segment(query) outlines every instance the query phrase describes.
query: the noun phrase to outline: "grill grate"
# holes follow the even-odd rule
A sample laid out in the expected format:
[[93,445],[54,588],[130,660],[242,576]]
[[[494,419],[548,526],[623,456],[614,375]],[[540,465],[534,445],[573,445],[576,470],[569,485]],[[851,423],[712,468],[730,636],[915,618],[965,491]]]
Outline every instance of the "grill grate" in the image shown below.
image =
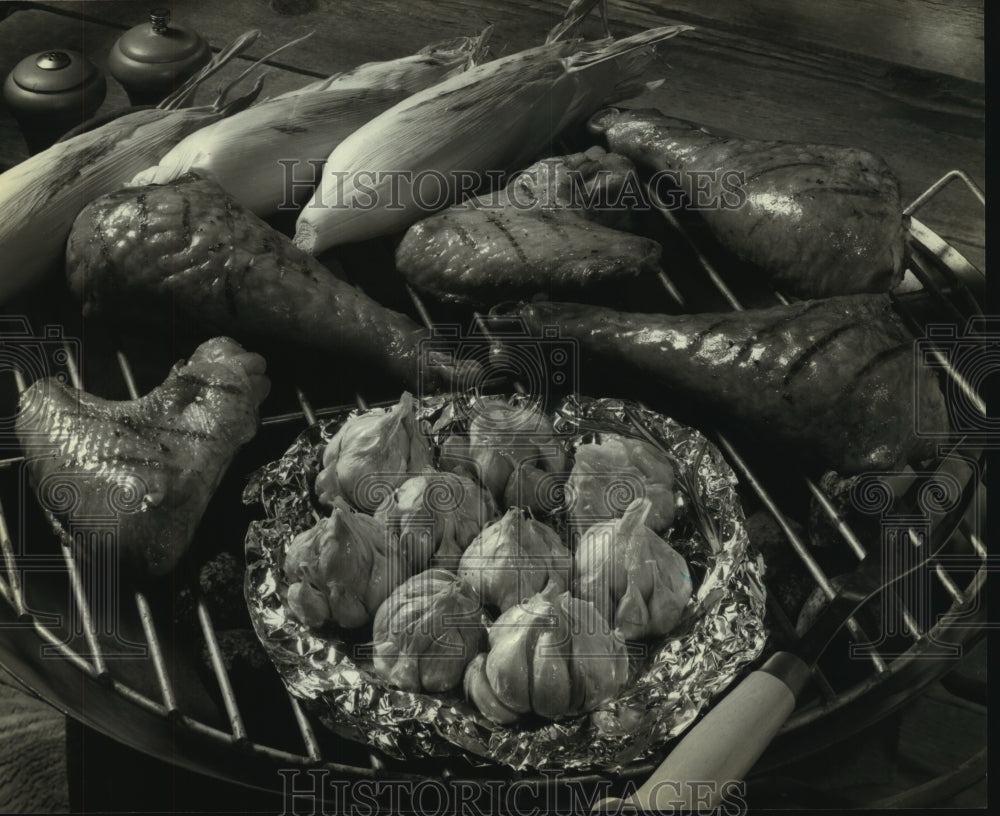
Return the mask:
[[[288,694],[290,716],[303,747],[301,754],[254,741],[247,730],[205,601],[197,601],[197,618],[230,727],[226,732],[181,710],[150,604],[143,592],[134,593],[134,601],[161,699],[157,701],[109,675],[76,561],[66,544],[62,550],[88,653],[80,655],[46,624],[43,618],[26,607],[18,556],[11,542],[4,509],[0,503],[0,544],[6,572],[0,576],[0,597],[16,615],[12,626],[28,629],[75,670],[103,685],[109,694],[219,748],[239,747],[239,757],[255,756],[278,767],[324,768],[350,778],[407,778],[410,774],[388,771],[382,757],[359,746],[349,749],[354,756],[366,751],[368,766],[335,762],[326,755],[297,699]],[[965,515],[948,531],[943,521],[936,531],[951,538],[956,550],[969,552],[961,566],[975,574],[963,589],[939,559],[933,563],[933,574],[950,599],[948,613],[924,633],[909,608],[903,610],[911,646],[902,654],[888,659],[872,648],[869,653],[874,674],[840,693],[819,668],[814,677],[818,698],[799,707],[781,733],[792,733],[860,699],[887,677],[899,674],[930,654],[936,635],[977,606],[986,573],[987,550],[978,534],[979,520]],[[911,273],[895,295],[897,309],[918,334],[923,328],[909,306],[912,295],[928,296],[953,319],[961,322],[982,312],[964,279],[983,279],[984,275],[912,215],[954,179],[962,180],[983,204],[984,195],[963,172],[951,171],[915,200],[904,212],[910,216]],[[756,474],[728,440],[716,433],[716,440],[744,482],[771,515],[815,583],[828,598],[836,596],[836,588]],[[859,562],[868,556],[867,548],[815,482],[802,476],[806,487],[839,534],[847,548]],[[345,410],[344,405],[314,409],[301,387],[296,392],[300,410],[262,418],[262,428],[312,423]],[[661,212],[669,226],[686,240],[711,283],[732,309],[740,310],[744,307],[670,211]],[[264,785],[253,773],[256,766],[222,761],[216,764],[203,755],[187,765],[256,788]],[[967,381],[937,351],[939,363],[956,386],[985,414],[985,404]],[[795,640],[795,630],[787,612],[770,592],[767,612],[786,637]],[[122,351],[115,352],[127,393],[135,400],[139,394],[129,361]],[[688,302],[665,272],[659,276],[665,292],[681,309],[688,310]],[[415,310],[427,327],[433,326],[432,316],[418,294],[407,286]],[[606,778],[594,773],[559,778],[558,783],[592,784]],[[71,353],[66,355],[69,379],[76,388],[84,387]],[[656,763],[644,762],[627,770],[626,777],[646,777]],[[461,772],[448,766],[442,775],[451,779],[464,779],[471,769],[463,764]],[[847,625],[856,642],[863,639],[863,631],[853,619]],[[24,457],[15,456],[0,460],[0,470],[22,462]],[[556,783],[555,777],[544,775],[534,779],[545,788]],[[19,392],[26,388],[22,373],[14,372]],[[362,410],[368,405],[360,394],[355,401]],[[778,292],[772,293],[777,303],[789,302]],[[487,333],[485,321],[476,313],[481,328]],[[184,756],[170,758],[184,764]]]

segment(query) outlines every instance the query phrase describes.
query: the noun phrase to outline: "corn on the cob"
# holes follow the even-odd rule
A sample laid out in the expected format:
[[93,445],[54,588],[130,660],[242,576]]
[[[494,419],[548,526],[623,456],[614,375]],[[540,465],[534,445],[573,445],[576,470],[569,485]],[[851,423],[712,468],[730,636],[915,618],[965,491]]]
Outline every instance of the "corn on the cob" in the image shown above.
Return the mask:
[[156,166],[146,168],[131,180],[131,185],[165,184],[192,170],[212,177],[239,203],[261,217],[306,202],[314,186],[310,182],[335,146],[354,130],[413,93],[435,84],[452,72],[465,70],[480,54],[489,30],[477,38],[452,40],[427,47],[416,54],[390,61],[365,64],[351,71],[323,79],[255,105],[242,112],[197,130],[170,150]]
[[172,109],[187,100],[196,86],[237,54],[247,49],[259,35],[253,30],[241,36],[158,108],[135,111],[54,145],[0,174],[0,303],[39,281],[61,261],[74,219],[88,202],[121,186],[142,168],[147,167],[191,132],[247,106],[260,91],[260,81],[247,93],[226,103],[227,87],[211,106]]
[[609,100],[628,98],[643,87],[636,81],[652,54],[649,46],[687,30],[689,26],[669,26],[650,30],[619,41],[555,42],[482,64],[411,96],[358,129],[332,151],[317,190],[298,218],[295,242],[304,249],[317,254],[331,246],[401,231],[430,211],[443,208],[454,201],[461,174],[514,169],[537,157],[565,127],[581,120]]
[[381,87],[402,88],[414,92],[428,87],[427,76],[443,77],[440,71],[441,62],[451,67],[443,74],[457,73],[484,61],[493,26],[488,26],[475,38],[459,37],[426,46],[414,54],[388,61],[365,63],[345,72],[321,79],[272,98],[283,99],[335,87],[345,90],[364,90]]

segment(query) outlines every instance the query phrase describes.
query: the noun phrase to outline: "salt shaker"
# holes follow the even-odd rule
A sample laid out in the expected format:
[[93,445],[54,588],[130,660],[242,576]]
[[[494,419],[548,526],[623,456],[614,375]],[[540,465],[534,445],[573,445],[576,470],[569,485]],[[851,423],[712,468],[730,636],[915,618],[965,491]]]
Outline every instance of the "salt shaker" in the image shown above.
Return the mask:
[[210,61],[211,51],[207,42],[191,29],[171,21],[171,11],[165,7],[150,11],[150,21],[131,28],[120,37],[112,48],[108,60],[108,68],[113,77],[121,83],[133,105],[156,105]]
[[19,123],[29,151],[33,154],[45,149],[66,132],[92,117],[106,98],[106,80],[97,67],[78,52],[69,50],[51,50],[33,54],[20,61],[6,78],[3,88],[4,99]]

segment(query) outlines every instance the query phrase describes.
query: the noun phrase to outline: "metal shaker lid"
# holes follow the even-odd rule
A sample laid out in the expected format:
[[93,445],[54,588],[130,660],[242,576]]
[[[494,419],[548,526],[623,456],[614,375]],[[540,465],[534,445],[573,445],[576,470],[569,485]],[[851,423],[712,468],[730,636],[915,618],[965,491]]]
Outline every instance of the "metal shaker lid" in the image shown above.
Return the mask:
[[193,57],[200,58],[207,50],[207,44],[196,32],[180,24],[171,21],[171,11],[166,8],[157,8],[150,11],[150,21],[136,26],[124,33],[117,43],[117,48],[127,57],[139,63],[187,63]]
[[59,49],[41,52],[29,56],[20,61],[9,76],[15,85],[27,92],[42,94],[56,94],[72,91],[77,92],[85,86],[96,86],[104,81],[97,67],[78,52]]

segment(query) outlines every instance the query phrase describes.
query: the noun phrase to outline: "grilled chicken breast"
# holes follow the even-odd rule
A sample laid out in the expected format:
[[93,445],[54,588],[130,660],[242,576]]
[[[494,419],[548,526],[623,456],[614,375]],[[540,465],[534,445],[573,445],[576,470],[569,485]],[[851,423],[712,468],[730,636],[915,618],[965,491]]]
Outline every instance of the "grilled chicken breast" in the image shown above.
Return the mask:
[[670,118],[656,111],[607,109],[591,117],[589,131],[604,136],[611,150],[653,170],[668,172],[684,191],[702,189],[705,199],[700,214],[718,242],[742,259],[763,271],[780,290],[806,298],[889,290],[901,281],[903,273],[904,227],[897,181],[883,160],[864,150],[836,146],[753,140],[716,135],[689,122]]
[[525,212],[509,210],[471,209],[436,215],[412,226],[397,249],[396,266],[412,286],[442,301],[487,306],[503,300],[529,298],[539,293],[554,297],[586,297],[587,291],[611,283],[624,284],[630,279],[659,271],[660,245],[648,239],[605,227],[567,211],[540,210]]
[[74,523],[113,518],[117,523],[119,554],[136,570],[154,576],[169,572],[187,549],[209,501],[236,451],[256,434],[259,404],[270,390],[263,357],[246,351],[230,338],[215,338],[199,346],[186,363],[178,363],[160,386],[135,401],[111,401],[68,387],[52,377],[37,381],[22,394],[15,430],[28,459],[28,473],[41,504],[71,531]]
[[[70,235],[67,252],[67,272],[70,288],[83,302],[85,314],[98,313],[107,318],[151,319],[153,315],[171,318],[210,333],[233,336],[264,351],[291,347],[307,355],[326,355],[337,361],[376,366],[407,387],[415,388],[420,380],[419,347],[427,332],[408,317],[384,307],[335,275],[273,228],[238,204],[214,181],[187,174],[168,184],[126,188],[98,198],[81,211]],[[425,368],[423,382],[451,381],[457,372],[445,365]]]
[[396,266],[410,284],[442,301],[487,306],[505,299],[529,298],[539,293],[558,298],[600,298],[605,284],[622,284],[635,277],[659,271],[660,245],[655,241],[613,228],[628,222],[628,194],[635,201],[637,178],[631,161],[598,148],[579,154],[547,159],[530,166],[497,193],[481,196],[412,225],[397,248]]
[[893,310],[888,295],[854,295],[734,313],[672,316],[628,313],[577,304],[541,303],[521,306],[518,312],[533,332],[540,333],[545,326],[558,325],[563,336],[577,339],[584,357],[656,382],[710,415],[711,421],[742,434],[771,440],[808,462],[846,474],[891,467],[933,456],[934,441],[915,434],[915,411],[920,411],[921,425],[946,431],[949,426],[944,398],[934,374],[928,368],[915,372],[913,340]]
[[627,230],[633,223],[631,206],[646,203],[634,162],[624,156],[606,151],[596,144],[583,152],[542,159],[517,173],[499,195],[481,196],[473,202],[510,205],[520,210],[565,209],[610,228]]

